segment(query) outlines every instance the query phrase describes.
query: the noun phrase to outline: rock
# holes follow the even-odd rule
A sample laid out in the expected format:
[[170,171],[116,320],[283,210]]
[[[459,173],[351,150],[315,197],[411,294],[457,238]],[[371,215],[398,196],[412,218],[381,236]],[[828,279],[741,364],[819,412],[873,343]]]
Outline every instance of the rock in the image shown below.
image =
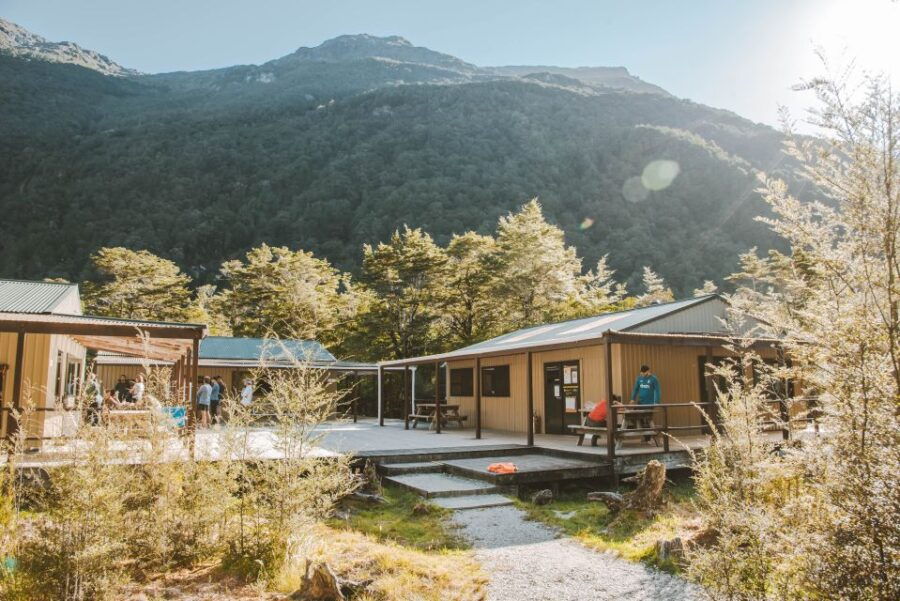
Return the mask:
[[602,502],[612,511],[618,511],[625,505],[625,499],[621,494],[607,491],[598,491],[594,492],[588,493],[587,498],[588,501],[597,501]]
[[657,540],[656,547],[657,556],[660,561],[681,561],[684,556],[684,543],[680,537],[676,537],[669,540]]
[[531,501],[534,505],[545,505],[550,504],[553,500],[553,492],[549,489],[544,489],[537,492],[532,496]]
[[414,505],[412,509],[412,513],[419,516],[423,515],[427,515],[431,511],[431,507],[427,503],[423,502],[419,502]]
[[309,561],[306,566],[306,572],[301,583],[301,587],[290,596],[293,601],[346,601],[340,582],[327,564],[320,561]]

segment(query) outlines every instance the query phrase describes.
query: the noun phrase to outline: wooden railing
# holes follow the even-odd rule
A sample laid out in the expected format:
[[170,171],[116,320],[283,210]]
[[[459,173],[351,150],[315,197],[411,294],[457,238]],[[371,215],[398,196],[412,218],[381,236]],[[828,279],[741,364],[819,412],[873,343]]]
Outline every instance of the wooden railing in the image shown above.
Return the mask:
[[[625,405],[614,403],[610,405],[607,421],[611,426],[607,432],[607,453],[610,459],[616,458],[616,443],[624,435],[638,437],[656,437],[661,435],[663,452],[669,452],[672,433],[691,431],[699,431],[707,434],[711,433],[711,428],[720,425],[717,412],[718,404],[713,402],[684,402],[682,403],[666,403],[651,405]],[[784,440],[789,440],[793,424],[802,423],[807,425],[813,424],[818,432],[818,413],[815,408],[816,397],[791,398],[791,403],[804,403],[806,407],[801,415],[790,415],[790,408],[785,400],[775,399],[765,402],[773,407],[770,413],[757,415],[758,422],[763,426],[771,424],[774,431],[781,430]],[[691,408],[701,416],[701,423],[686,425],[670,425],[669,412],[673,409]],[[626,423],[629,418],[637,421],[648,420],[650,425],[628,428],[618,424],[620,415]]]

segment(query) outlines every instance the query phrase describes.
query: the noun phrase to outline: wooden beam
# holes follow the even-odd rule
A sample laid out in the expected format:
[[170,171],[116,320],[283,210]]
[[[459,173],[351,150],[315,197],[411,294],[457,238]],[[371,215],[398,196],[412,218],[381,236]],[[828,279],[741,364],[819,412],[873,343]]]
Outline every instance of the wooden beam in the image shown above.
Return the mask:
[[612,337],[605,337],[605,357],[605,392],[607,399],[607,452],[608,458],[612,461],[615,456],[615,431],[617,423],[616,413],[613,398],[613,371],[612,348]]
[[475,389],[475,417],[476,439],[481,439],[482,418],[481,420],[482,412],[481,374],[481,358],[476,356],[475,361],[474,385]]
[[527,359],[528,363],[527,368],[527,443],[530,447],[534,445],[534,397],[533,374],[533,354],[530,350],[527,354]]
[[200,339],[204,336],[204,330],[197,328],[115,324],[37,320],[36,321],[0,319],[0,332],[16,332],[23,331],[27,333],[40,334],[87,335],[125,337],[133,337],[142,332],[146,332],[154,338],[179,339],[185,340]]
[[704,383],[706,394],[706,401],[712,404],[705,406],[710,423],[710,432],[714,428],[718,421],[718,406],[713,378],[709,371],[713,363],[713,347],[709,346],[705,347]]

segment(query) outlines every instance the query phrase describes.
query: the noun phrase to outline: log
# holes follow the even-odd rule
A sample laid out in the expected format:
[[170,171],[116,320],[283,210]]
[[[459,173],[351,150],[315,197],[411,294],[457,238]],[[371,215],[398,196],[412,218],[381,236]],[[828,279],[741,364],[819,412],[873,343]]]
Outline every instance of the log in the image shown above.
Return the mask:
[[623,496],[618,493],[605,491],[589,492],[586,499],[589,501],[597,501],[602,502],[612,511],[619,511],[624,506],[625,500]]

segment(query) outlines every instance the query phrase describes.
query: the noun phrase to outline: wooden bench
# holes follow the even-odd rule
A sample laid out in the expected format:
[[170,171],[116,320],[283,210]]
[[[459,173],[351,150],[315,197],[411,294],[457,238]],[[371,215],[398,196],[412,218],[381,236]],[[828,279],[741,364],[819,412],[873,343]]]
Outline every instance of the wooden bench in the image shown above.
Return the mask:
[[[420,420],[428,422],[433,426],[436,421],[437,405],[433,403],[418,403],[416,406],[416,413],[409,414],[408,418],[411,422],[414,430]],[[459,405],[441,403],[441,427],[450,422],[456,422],[459,428],[463,428],[463,422],[467,420],[467,416],[459,414]]]
[[[620,426],[616,428],[615,435],[617,443],[629,438],[636,438],[651,437],[655,446],[659,446],[658,438],[661,428],[624,428]],[[577,446],[583,446],[584,440],[587,435],[591,435],[591,446],[596,447],[598,438],[607,436],[607,428],[604,426],[597,427],[580,425],[568,425],[569,430],[579,435]]]

